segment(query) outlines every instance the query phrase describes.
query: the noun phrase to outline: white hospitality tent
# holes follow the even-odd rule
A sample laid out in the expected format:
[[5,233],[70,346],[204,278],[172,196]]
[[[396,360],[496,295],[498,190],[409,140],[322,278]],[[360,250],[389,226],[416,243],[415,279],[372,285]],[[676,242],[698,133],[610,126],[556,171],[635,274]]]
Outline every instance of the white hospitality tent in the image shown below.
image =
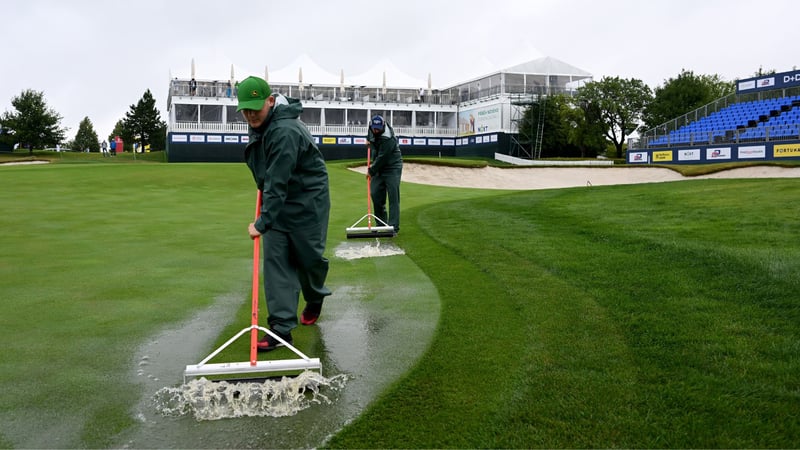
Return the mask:
[[351,85],[373,87],[406,88],[415,88],[413,89],[427,88],[428,84],[426,80],[415,78],[405,73],[401,70],[391,61],[384,58],[368,70],[362,73],[351,77],[345,76],[345,85]]
[[307,86],[316,84],[317,85],[337,86],[341,83],[339,74],[335,74],[327,71],[314,62],[308,55],[303,54],[286,66],[278,70],[268,72],[269,81],[279,83],[298,83]]

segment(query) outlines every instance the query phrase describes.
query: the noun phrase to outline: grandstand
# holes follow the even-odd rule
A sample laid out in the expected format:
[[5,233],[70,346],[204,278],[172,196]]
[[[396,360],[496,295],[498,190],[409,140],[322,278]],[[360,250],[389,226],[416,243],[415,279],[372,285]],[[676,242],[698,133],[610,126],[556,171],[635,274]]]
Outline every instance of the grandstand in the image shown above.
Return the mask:
[[759,161],[800,159],[800,71],[779,73],[738,81],[736,92],[674,120],[643,133],[640,139],[629,143],[628,162],[636,164],[653,163],[702,163],[732,161]]
[[[439,88],[434,86],[430,74],[427,80],[417,80],[404,74],[388,61],[382,61],[365,73],[355,76],[335,75],[318,66],[306,56],[302,56],[288,66],[272,73],[265,68],[264,76],[275,92],[302,99],[304,109],[302,118],[327,160],[364,158],[368,118],[375,114],[383,114],[397,131],[404,154],[439,156],[493,156],[496,152],[509,154],[513,144],[511,137],[517,133],[517,121],[512,118],[521,116],[522,99],[532,101],[544,95],[574,92],[579,84],[593,79],[591,74],[554,58],[544,57],[452,85]],[[200,161],[239,162],[243,160],[243,144],[247,142],[247,125],[236,109],[236,83],[232,66],[229,80],[196,79],[193,61],[191,77],[172,78],[167,101],[168,117],[167,148],[168,160],[172,162]]]

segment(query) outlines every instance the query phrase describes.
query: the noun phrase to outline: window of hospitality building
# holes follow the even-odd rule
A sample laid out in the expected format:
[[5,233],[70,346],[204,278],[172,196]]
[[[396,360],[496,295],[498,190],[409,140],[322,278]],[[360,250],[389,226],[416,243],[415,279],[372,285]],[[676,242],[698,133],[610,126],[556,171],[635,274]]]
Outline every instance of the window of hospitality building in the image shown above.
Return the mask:
[[412,111],[394,111],[393,113],[391,125],[396,128],[397,127],[408,127],[412,126]]
[[418,127],[434,127],[434,112],[430,111],[417,111],[416,116],[416,121],[415,125]]
[[237,112],[237,106],[232,106],[228,105],[230,106],[226,106],[226,115],[228,123],[242,123],[246,122],[241,112]]
[[348,110],[348,125],[353,126],[359,126],[366,125],[369,121],[368,114],[366,110]]
[[198,122],[198,105],[188,104],[175,104],[175,120],[178,122]]
[[310,108],[304,107],[302,112],[300,118],[302,122],[308,125],[321,125],[321,108]]
[[345,109],[340,109],[330,108],[325,110],[325,119],[326,125],[335,126],[342,126],[346,125],[345,120]]
[[200,105],[200,118],[201,122],[222,122],[222,105]]

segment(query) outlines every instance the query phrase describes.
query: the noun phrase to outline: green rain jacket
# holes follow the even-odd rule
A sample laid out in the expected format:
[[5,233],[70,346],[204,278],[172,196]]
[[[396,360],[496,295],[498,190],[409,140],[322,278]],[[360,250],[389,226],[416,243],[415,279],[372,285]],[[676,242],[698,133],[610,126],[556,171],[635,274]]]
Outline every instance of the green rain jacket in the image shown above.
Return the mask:
[[252,173],[257,186],[262,192],[262,204],[260,217],[255,221],[255,227],[261,234],[270,229],[286,232],[316,226],[327,222],[330,208],[328,177],[324,159],[308,130],[298,119],[302,111],[300,100],[277,95],[276,103],[264,124],[257,129],[249,128],[249,141],[245,149],[245,160]]
[[376,138],[373,134],[371,128],[368,129],[367,139],[372,146],[372,153],[371,155],[372,161],[368,170],[370,176],[374,176],[402,168],[402,157],[398,140],[392,128],[389,124],[385,124],[385,130],[383,134]]

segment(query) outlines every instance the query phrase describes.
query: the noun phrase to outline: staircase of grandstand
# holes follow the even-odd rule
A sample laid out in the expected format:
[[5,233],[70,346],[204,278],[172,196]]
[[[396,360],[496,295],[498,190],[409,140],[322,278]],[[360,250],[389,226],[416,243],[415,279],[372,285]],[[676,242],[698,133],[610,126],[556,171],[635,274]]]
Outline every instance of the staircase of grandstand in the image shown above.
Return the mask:
[[711,145],[719,143],[800,140],[800,95],[737,102],[690,122],[665,134],[646,136],[646,147],[651,148],[694,145]]

